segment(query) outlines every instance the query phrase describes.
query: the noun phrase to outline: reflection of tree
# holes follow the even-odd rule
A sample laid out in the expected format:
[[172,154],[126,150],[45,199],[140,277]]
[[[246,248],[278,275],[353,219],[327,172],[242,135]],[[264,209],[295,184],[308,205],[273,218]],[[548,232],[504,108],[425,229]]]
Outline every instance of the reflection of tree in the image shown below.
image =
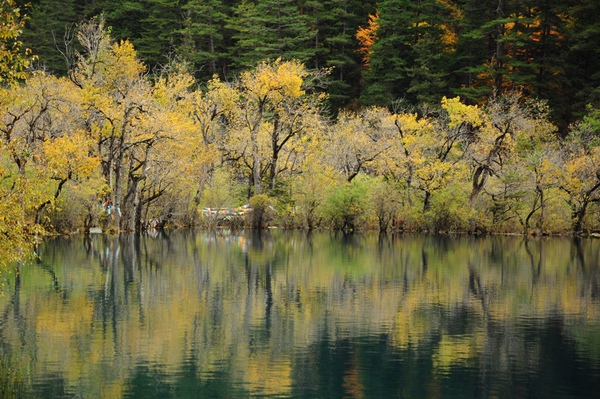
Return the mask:
[[[480,396],[527,396],[531,384],[549,383],[540,374],[562,372],[562,366],[541,364],[548,359],[576,367],[580,360],[575,343],[582,348],[594,347],[594,330],[586,330],[585,323],[596,321],[600,310],[597,299],[599,266],[597,245],[583,239],[578,250],[569,240],[494,238],[438,238],[431,236],[381,236],[364,234],[343,238],[334,234],[313,232],[308,240],[304,233],[275,231],[239,234],[224,231],[204,234],[173,233],[169,241],[147,236],[91,236],[86,249],[78,240],[58,240],[39,249],[44,267],[23,268],[22,276],[11,282],[11,294],[0,300],[0,347],[31,348],[32,372],[64,378],[65,390],[81,384],[106,396],[139,395],[153,389],[179,393],[200,392],[208,396],[239,395],[267,395],[317,397],[391,397]],[[590,382],[599,358],[583,361],[591,370],[581,375]],[[478,386],[479,391],[466,393],[452,378]],[[516,376],[529,376],[527,381],[510,380]],[[544,347],[555,343],[566,349]]]
[[[12,296],[3,311],[0,320],[0,397],[26,397],[28,375],[21,369],[26,369],[26,365],[20,364],[19,357],[15,352],[19,347],[23,347],[26,343],[24,334],[27,331],[25,321],[20,312],[20,289],[21,285],[20,274],[15,277],[15,287]],[[15,324],[19,333],[19,343],[13,346],[6,337],[11,335],[6,329],[11,323]]]
[[[574,237],[572,246],[577,264],[587,281],[589,281],[589,287],[586,291],[585,295],[589,295],[593,299],[600,298],[600,271],[598,267],[600,264],[600,249],[593,245],[591,251],[585,251],[584,246],[587,243],[589,247],[589,240],[585,242],[581,237]],[[586,252],[588,253],[586,257]]]
[[468,266],[469,273],[468,286],[469,292],[481,303],[481,307],[485,317],[489,317],[486,301],[486,294],[484,289],[482,285],[480,276],[471,263],[469,263]]
[[582,239],[579,237],[574,237],[573,240],[572,251],[574,252],[574,256],[576,259],[577,266],[579,267],[585,272],[586,268],[586,264],[583,253],[582,243]]
[[539,254],[537,262],[534,260],[534,256],[530,248],[531,240],[526,237],[523,242],[524,242],[524,247],[529,258],[532,270],[532,286],[535,286],[539,280],[541,272],[542,264],[542,253],[543,255],[542,246],[543,240],[537,240],[538,247],[539,251]]

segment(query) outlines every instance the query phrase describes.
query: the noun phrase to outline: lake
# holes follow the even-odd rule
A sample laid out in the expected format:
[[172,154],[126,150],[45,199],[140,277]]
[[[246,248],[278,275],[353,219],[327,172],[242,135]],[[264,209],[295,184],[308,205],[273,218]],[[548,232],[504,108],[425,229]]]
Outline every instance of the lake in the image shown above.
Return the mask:
[[49,240],[38,248],[39,259],[4,281],[0,298],[0,397],[47,398],[263,398],[597,398],[600,391],[600,240],[588,239],[505,237],[443,237],[420,235],[337,234],[330,232],[307,233],[272,230],[264,232],[178,232],[148,236],[82,236]]

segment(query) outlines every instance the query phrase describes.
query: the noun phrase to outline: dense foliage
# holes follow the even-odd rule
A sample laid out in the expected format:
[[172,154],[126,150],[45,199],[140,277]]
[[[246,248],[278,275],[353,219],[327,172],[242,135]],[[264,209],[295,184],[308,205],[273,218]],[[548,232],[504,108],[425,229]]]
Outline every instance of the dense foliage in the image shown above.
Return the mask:
[[[480,103],[492,95],[518,89],[526,96],[546,100],[552,110],[551,119],[565,135],[569,125],[584,115],[588,103],[598,106],[600,81],[600,24],[595,17],[600,10],[600,4],[586,0],[561,1],[515,0],[381,0],[377,1],[299,0],[33,0],[27,12],[30,17],[22,37],[25,46],[31,48],[48,71],[64,76],[73,60],[67,49],[73,41],[75,25],[82,20],[103,14],[115,40],[129,40],[152,73],[176,58],[190,63],[196,79],[206,83],[215,73],[229,82],[241,72],[267,59],[300,60],[308,69],[331,68],[329,91],[332,110],[363,105],[389,106],[395,102],[438,104],[442,98],[459,96],[470,104]],[[23,5],[30,0],[18,0]]]
[[[592,231],[600,227],[600,141],[600,113],[593,100],[598,86],[594,49],[587,44],[596,31],[589,25],[585,33],[571,31],[582,24],[590,12],[588,3],[543,9],[500,1],[504,8],[478,2],[381,1],[375,11],[365,3],[272,1],[219,3],[161,1],[92,2],[33,2],[29,32],[13,0],[2,0],[3,27],[0,98],[0,209],[1,259],[8,261],[22,257],[31,237],[45,230],[70,231],[98,226],[111,230],[142,231],[146,226],[216,224],[264,226],[403,229],[451,232],[511,231],[547,233]],[[62,36],[64,69],[54,67],[52,46],[41,39],[59,42],[57,33],[39,31],[53,27],[38,22],[42,11],[52,12],[53,20],[103,11],[106,15],[72,25]],[[25,71],[30,62],[23,43],[30,43],[47,69]],[[246,208],[224,217],[210,209],[232,210],[247,203],[260,205],[252,217],[241,220]],[[561,133],[553,119],[570,120],[578,109],[583,116]],[[332,114],[330,104],[349,104],[360,97],[369,106],[340,108]],[[580,69],[589,74],[585,85],[575,83]],[[561,102],[562,117],[554,107]]]

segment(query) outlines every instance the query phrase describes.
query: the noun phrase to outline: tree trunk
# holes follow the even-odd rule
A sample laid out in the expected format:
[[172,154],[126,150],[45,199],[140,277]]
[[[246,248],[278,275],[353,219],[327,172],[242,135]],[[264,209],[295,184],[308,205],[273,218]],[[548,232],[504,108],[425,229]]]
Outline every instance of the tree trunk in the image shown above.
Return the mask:
[[270,166],[270,186],[271,190],[274,190],[276,185],[277,171],[278,157],[281,147],[279,144],[279,119],[280,118],[276,117],[274,123],[273,130],[271,134],[271,146],[272,152]]
[[578,208],[574,208],[572,212],[572,233],[577,234],[581,234],[583,230],[583,224],[587,209],[588,201],[584,201],[582,205]]
[[487,179],[489,173],[485,167],[479,166],[474,173],[472,181],[472,191],[470,197],[470,201],[471,205],[472,205],[484,186]]
[[253,166],[252,170],[253,174],[254,191],[254,195],[258,195],[261,194],[261,175],[260,160],[258,156],[254,156],[253,162]]
[[423,207],[423,212],[427,212],[430,208],[431,207],[430,202],[431,194],[429,191],[425,191],[425,195]]
[[109,182],[112,189],[112,201],[114,208],[113,212],[109,216],[109,225],[118,230],[121,226],[121,219],[120,215],[122,188],[122,173],[124,153],[124,141],[122,137],[118,141],[118,155],[114,161],[113,167],[114,175],[113,173],[114,181]]

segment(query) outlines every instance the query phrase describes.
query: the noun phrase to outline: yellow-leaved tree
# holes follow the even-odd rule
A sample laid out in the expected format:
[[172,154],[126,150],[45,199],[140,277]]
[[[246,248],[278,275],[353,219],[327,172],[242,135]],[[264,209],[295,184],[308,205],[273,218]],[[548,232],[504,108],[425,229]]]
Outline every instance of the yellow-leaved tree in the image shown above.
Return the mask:
[[378,161],[391,149],[393,144],[394,132],[389,125],[385,125],[386,120],[389,116],[389,111],[383,108],[376,107],[364,108],[361,113],[341,112],[335,124],[329,127],[326,137],[324,156],[330,166],[344,175],[345,179],[350,182],[361,172],[369,171],[374,173],[378,168]]
[[301,62],[278,60],[260,63],[254,70],[242,73],[238,82],[230,85],[215,78],[211,84],[211,88],[219,99],[224,114],[225,134],[220,142],[220,148],[226,160],[247,170],[250,184],[256,196],[263,191],[263,180],[266,180],[270,189],[275,189],[279,177],[284,173],[289,175],[299,170],[303,155],[303,149],[317,129],[322,125],[320,114],[322,102],[326,96],[314,92],[317,82],[323,71],[309,72]]
[[[382,171],[392,179],[404,185],[406,194],[406,202],[415,214],[421,215],[420,220],[425,216],[430,229],[445,230],[452,227],[448,225],[448,219],[458,219],[457,215],[450,216],[448,213],[454,203],[458,204],[459,197],[455,190],[450,201],[445,201],[445,206],[437,206],[443,200],[433,202],[437,205],[432,210],[432,201],[437,193],[451,189],[460,188],[467,172],[464,162],[465,151],[468,147],[468,124],[456,121],[453,106],[461,103],[457,100],[443,99],[442,110],[434,113],[424,110],[418,114],[413,112],[403,112],[390,115],[387,124],[393,126],[395,131],[394,148],[383,161]],[[415,197],[421,200],[415,203]]]
[[470,197],[472,205],[486,185],[490,177],[499,177],[504,166],[515,156],[516,143],[523,138],[533,138],[545,134],[554,127],[548,122],[546,113],[539,111],[543,108],[535,101],[526,99],[519,93],[508,93],[502,96],[492,99],[481,110],[480,116],[481,124],[474,129],[472,142],[470,146],[469,159],[472,170],[472,185]]
[[597,136],[600,129],[600,110],[591,108],[580,124],[575,125],[562,146],[563,162],[560,189],[567,195],[566,200],[571,209],[571,228],[573,233],[578,234],[583,231],[585,219],[590,205],[600,202],[600,141]]
[[[223,145],[223,139],[224,132],[222,128],[225,109],[229,108],[229,104],[232,99],[228,98],[229,88],[220,81],[212,80],[204,91],[200,90],[194,90],[187,95],[185,104],[194,130],[180,141],[182,148],[182,154],[186,154],[185,159],[186,170],[181,175],[186,182],[186,186],[193,189],[191,195],[190,220],[193,224],[198,206],[209,207],[219,207],[236,205],[229,203],[230,193],[224,191],[234,186],[231,181],[227,184],[221,184],[228,179],[229,171],[214,174],[221,161],[221,153],[218,148]],[[213,198],[220,198],[214,202]]]
[[194,79],[177,68],[167,71],[153,83],[147,75],[146,67],[138,58],[133,46],[129,41],[112,42],[101,17],[81,24],[78,33],[79,42],[84,50],[79,56],[77,65],[70,73],[72,80],[82,89],[82,116],[85,121],[87,133],[94,143],[95,153],[101,160],[102,173],[109,187],[104,203],[107,220],[107,227],[129,231],[140,231],[145,221],[151,218],[163,223],[171,217],[178,204],[172,196],[160,205],[154,206],[166,193],[175,188],[178,177],[187,170],[183,162],[190,154],[179,152],[189,147],[188,137],[195,131],[192,119],[194,111],[193,102],[188,97]]
[[22,48],[22,43],[19,38],[28,19],[21,15],[21,10],[14,0],[0,0],[0,84],[9,84],[17,80],[25,79],[27,75],[26,70],[34,57],[30,56],[30,50]]
[[156,139],[157,132],[151,112],[152,106],[152,96],[150,83],[145,76],[145,67],[136,57],[136,52],[130,42],[112,43],[108,34],[105,30],[103,19],[85,22],[79,28],[78,39],[84,49],[75,68],[71,73],[72,78],[82,90],[84,115],[88,132],[95,145],[97,155],[101,160],[102,171],[111,191],[106,201],[110,225],[115,228],[136,230],[136,215],[139,209],[139,185],[146,175],[146,163],[149,151]]
[[2,216],[0,228],[7,239],[3,241],[7,247],[13,245],[16,252],[4,258],[14,260],[24,256],[29,250],[34,237],[41,234],[49,225],[43,217],[47,211],[53,209],[67,182],[87,184],[86,180],[98,166],[98,160],[91,155],[91,144],[82,129],[82,121],[79,117],[79,101],[77,88],[69,79],[53,77],[42,72],[31,73],[21,84],[0,88],[1,107],[0,112],[0,141],[1,177],[0,190],[4,200],[0,203]]
[[24,182],[15,167],[14,148],[11,128],[6,125],[11,123],[6,114],[12,98],[9,86],[17,79],[21,79],[25,77],[24,69],[28,66],[28,60],[23,58],[19,37],[26,20],[21,18],[20,10],[16,5],[14,0],[1,0],[0,5],[0,102],[2,117],[0,124],[0,129],[3,136],[0,142],[0,196],[2,200],[0,204],[0,270],[22,258],[30,244],[28,227],[25,223]]
[[174,64],[167,67],[156,81],[153,88],[154,107],[152,111],[152,120],[157,133],[156,139],[148,153],[145,166],[146,174],[139,187],[141,219],[145,221],[152,221],[153,226],[161,227],[176,214],[183,215],[187,222],[193,223],[200,200],[202,189],[212,177],[214,168],[220,159],[215,143],[218,118],[218,107],[200,91],[193,90],[194,80],[183,65]]

